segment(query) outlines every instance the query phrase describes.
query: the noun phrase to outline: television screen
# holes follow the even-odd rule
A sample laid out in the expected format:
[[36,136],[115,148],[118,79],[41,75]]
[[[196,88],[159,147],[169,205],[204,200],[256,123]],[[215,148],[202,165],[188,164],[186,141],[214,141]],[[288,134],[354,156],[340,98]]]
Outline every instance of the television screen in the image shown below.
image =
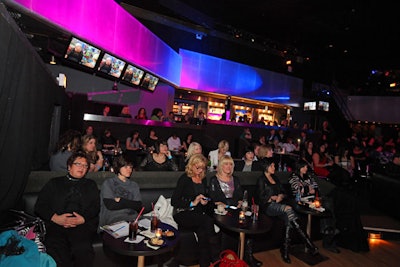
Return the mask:
[[148,73],[147,72],[141,84],[142,87],[151,91],[154,91],[159,80],[160,79]]
[[69,45],[65,54],[65,58],[72,62],[75,62],[84,66],[88,67],[92,69],[94,68],[101,52],[101,50],[93,46],[74,37],[72,37]]
[[107,53],[104,53],[104,54],[98,68],[98,71],[105,73],[114,77],[118,78],[120,77],[126,63],[122,60],[111,55]]
[[142,78],[144,74],[144,71],[131,65],[128,65],[126,69],[122,78],[122,80],[133,84],[135,85],[139,85]]
[[304,102],[304,111],[315,110],[316,110],[316,102],[314,101],[312,102]]
[[329,102],[321,101],[319,101],[318,110],[324,111],[328,112],[329,110]]

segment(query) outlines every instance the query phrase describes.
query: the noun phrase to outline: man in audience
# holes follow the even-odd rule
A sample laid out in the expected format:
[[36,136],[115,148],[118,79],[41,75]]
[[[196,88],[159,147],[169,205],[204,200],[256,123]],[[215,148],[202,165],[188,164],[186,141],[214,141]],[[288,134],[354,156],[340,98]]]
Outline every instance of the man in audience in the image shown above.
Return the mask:
[[176,152],[181,150],[182,146],[180,138],[179,138],[175,132],[174,132],[171,137],[168,138],[167,143],[168,144],[168,148],[170,151],[174,151]]

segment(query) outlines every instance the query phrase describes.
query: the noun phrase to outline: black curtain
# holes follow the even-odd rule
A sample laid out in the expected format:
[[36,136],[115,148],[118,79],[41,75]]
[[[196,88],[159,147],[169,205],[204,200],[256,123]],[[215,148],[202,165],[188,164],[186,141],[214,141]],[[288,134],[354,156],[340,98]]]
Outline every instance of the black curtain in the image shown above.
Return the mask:
[[51,119],[54,105],[59,105],[64,93],[50,73],[32,46],[9,15],[4,6],[0,3],[0,37],[0,126],[0,211],[16,207],[26,185],[28,176],[31,170],[40,168],[48,162],[49,155],[48,151]]

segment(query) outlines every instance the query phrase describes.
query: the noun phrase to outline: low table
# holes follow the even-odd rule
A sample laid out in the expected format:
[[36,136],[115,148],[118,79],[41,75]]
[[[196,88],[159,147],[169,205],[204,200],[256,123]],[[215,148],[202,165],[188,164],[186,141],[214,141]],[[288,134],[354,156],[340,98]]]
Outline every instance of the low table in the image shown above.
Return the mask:
[[179,238],[179,231],[170,225],[164,223],[160,223],[159,226],[163,231],[169,230],[174,232],[174,238],[163,238],[165,241],[165,245],[157,249],[153,249],[148,247],[143,241],[149,238],[145,238],[142,242],[136,244],[125,242],[124,241],[127,237],[115,238],[108,234],[109,233],[104,232],[103,237],[103,245],[107,247],[112,251],[118,254],[129,256],[133,256],[138,257],[137,267],[144,267],[145,263],[145,256],[154,256],[163,254],[173,250],[173,248],[177,245]]
[[245,237],[246,234],[260,234],[268,232],[272,226],[272,222],[271,218],[270,218],[265,215],[260,213],[257,221],[253,222],[251,217],[246,216],[245,221],[242,223],[239,222],[239,210],[233,210],[232,212],[230,209],[226,215],[213,214],[217,225],[225,229],[235,232],[239,233],[239,240],[240,244],[239,249],[239,258],[243,259],[244,255]]

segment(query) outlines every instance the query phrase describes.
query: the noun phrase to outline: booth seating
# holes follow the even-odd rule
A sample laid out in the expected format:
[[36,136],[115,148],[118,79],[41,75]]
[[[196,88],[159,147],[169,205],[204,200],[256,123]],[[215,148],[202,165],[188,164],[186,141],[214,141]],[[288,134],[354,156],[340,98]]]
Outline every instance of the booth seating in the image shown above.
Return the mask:
[[[145,208],[145,213],[150,212],[152,207],[152,203],[156,203],[161,194],[166,198],[170,198],[175,188],[179,178],[184,172],[151,172],[139,171],[133,173],[131,178],[138,183],[141,191],[142,201]],[[19,208],[29,214],[34,214],[34,207],[38,194],[45,183],[47,183],[51,178],[65,175],[65,172],[37,171],[33,171],[30,175]],[[186,233],[180,232],[181,243],[182,245],[178,246],[174,252],[174,257],[180,264],[187,265],[191,265],[195,263],[198,253],[196,246],[197,244],[193,233]],[[254,242],[255,246],[254,251],[260,251],[278,248],[282,242],[282,232],[284,228],[283,222],[277,218],[273,218],[274,224],[271,230],[264,235],[257,236]],[[235,172],[235,176],[239,177],[241,183],[244,189],[248,191],[250,199],[253,195],[257,178],[261,176],[262,172]],[[88,173],[86,177],[95,180],[100,190],[102,184],[106,179],[115,176],[110,172],[97,172],[95,173]],[[319,185],[322,192],[330,191],[333,185],[323,180],[318,180]],[[99,237],[94,244],[96,257],[103,252],[101,239]],[[288,185],[289,172],[279,172],[277,175],[283,184]],[[214,175],[214,173],[207,173],[207,179]]]

